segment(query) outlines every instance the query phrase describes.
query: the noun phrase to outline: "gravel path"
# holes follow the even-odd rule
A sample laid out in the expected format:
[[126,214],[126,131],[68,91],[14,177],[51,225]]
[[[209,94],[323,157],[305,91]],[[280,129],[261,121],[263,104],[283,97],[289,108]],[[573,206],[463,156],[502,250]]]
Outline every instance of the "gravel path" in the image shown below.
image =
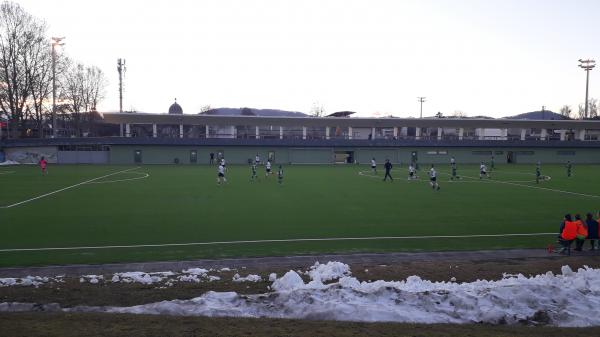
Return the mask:
[[[237,268],[245,267],[252,268],[268,266],[273,267],[288,267],[312,265],[316,262],[338,261],[348,264],[393,264],[410,261],[470,260],[476,261],[481,260],[493,260],[550,257],[547,251],[539,249],[513,249],[509,250],[461,251],[438,252],[361,254],[342,254],[272,257],[217,259],[208,259],[184,261],[171,261],[132,263],[123,263],[92,265],[73,265],[15,268],[0,268],[0,277],[24,277],[29,275],[40,276],[53,276],[57,275],[74,276],[89,274],[109,274],[117,272],[136,271],[151,272],[188,269],[192,267],[213,268],[220,268],[224,267]],[[596,252],[583,252],[576,255],[600,255]]]

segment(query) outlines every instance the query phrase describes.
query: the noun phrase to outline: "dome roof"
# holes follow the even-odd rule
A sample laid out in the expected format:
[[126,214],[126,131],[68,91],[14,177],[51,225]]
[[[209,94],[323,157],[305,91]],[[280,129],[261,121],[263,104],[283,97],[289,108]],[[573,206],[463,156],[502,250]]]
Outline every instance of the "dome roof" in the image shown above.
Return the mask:
[[168,113],[171,114],[183,114],[183,111],[180,105],[175,101],[169,108]]

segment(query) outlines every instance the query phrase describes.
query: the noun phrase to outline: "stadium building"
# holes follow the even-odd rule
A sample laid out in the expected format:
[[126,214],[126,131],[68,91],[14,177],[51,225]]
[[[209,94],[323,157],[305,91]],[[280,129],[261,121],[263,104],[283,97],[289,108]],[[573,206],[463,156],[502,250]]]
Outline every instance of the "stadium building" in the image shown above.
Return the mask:
[[367,164],[374,156],[379,162],[389,158],[393,163],[405,164],[412,161],[423,164],[436,163],[448,163],[452,155],[461,163],[477,163],[494,159],[496,163],[564,163],[568,161],[581,164],[600,164],[600,121],[586,120],[556,120],[465,118],[349,118],[350,112],[339,112],[326,117],[310,117],[302,114],[287,116],[259,116],[249,112],[239,114],[221,115],[208,113],[198,114],[184,114],[180,105],[173,103],[167,113],[98,113],[95,117],[93,132],[86,133],[87,137],[4,139],[0,142],[0,160],[11,160],[23,163],[34,162],[44,155],[49,161],[62,164],[83,163],[106,164],[208,164],[210,153],[224,155],[228,163],[241,164],[258,154],[263,158],[272,158],[275,163],[296,164]]

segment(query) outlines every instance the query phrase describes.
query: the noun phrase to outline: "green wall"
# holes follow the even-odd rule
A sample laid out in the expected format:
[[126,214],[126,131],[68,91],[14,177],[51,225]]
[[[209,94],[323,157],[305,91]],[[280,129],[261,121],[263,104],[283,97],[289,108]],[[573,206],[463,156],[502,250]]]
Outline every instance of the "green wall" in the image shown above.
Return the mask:
[[275,159],[275,163],[329,164],[333,163],[335,151],[354,151],[354,159],[360,164],[368,164],[374,156],[379,164],[389,159],[394,163],[408,164],[411,160],[411,152],[416,151],[419,164],[439,164],[448,163],[453,155],[458,163],[473,164],[483,161],[489,162],[493,153],[497,164],[506,163],[509,151],[513,152],[514,163],[529,164],[539,161],[543,163],[565,163],[569,160],[574,163],[585,164],[600,164],[600,149],[554,148],[449,148],[438,147],[434,148],[411,147],[389,148],[352,148],[348,147],[332,148],[245,147],[233,147],[171,146],[132,146],[112,145],[110,153],[110,164],[134,164],[134,150],[142,150],[143,164],[172,164],[177,157],[181,164],[190,164],[190,151],[197,150],[197,164],[207,164],[209,160],[209,153],[223,153],[228,163],[235,164],[247,163],[248,158],[253,159],[258,152],[263,162],[267,159],[269,152],[273,152]]

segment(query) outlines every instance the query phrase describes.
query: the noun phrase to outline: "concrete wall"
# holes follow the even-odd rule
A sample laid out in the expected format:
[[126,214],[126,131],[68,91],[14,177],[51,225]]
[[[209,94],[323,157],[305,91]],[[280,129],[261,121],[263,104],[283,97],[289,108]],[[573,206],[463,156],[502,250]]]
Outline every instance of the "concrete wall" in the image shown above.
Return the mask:
[[383,163],[387,159],[394,163],[405,165],[411,161],[411,155],[413,151],[417,152],[418,162],[422,164],[442,164],[449,163],[451,157],[455,156],[457,163],[474,164],[482,161],[489,162],[493,154],[496,164],[503,164],[507,162],[507,155],[512,151],[514,163],[529,164],[539,161],[546,164],[557,163],[565,163],[569,160],[574,163],[585,164],[600,164],[600,149],[552,148],[448,148],[441,147],[431,148],[418,147],[384,148],[353,148],[349,147],[329,148],[241,147],[167,146],[130,146],[112,145],[110,153],[110,164],[134,164],[134,150],[142,150],[143,164],[172,164],[177,157],[181,164],[190,164],[190,152],[194,149],[197,153],[197,164],[207,164],[209,160],[209,153],[223,152],[228,164],[242,164],[255,157],[257,153],[265,162],[270,151],[274,155],[275,163],[330,164],[334,163],[334,151],[353,151],[356,162],[367,165],[374,156],[379,163]]
[[109,151],[58,151],[57,157],[59,164],[109,164]]

